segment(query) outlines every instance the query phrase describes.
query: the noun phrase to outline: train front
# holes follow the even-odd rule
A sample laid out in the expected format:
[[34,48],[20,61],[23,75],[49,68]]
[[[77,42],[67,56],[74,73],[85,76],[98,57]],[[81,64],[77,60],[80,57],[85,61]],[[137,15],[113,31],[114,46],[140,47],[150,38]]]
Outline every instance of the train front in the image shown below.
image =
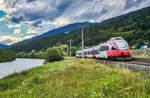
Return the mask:
[[114,43],[115,43],[119,50],[118,53],[119,51],[119,56],[115,58],[118,60],[131,60],[132,58],[130,54],[130,48],[128,44],[125,40],[115,40]]

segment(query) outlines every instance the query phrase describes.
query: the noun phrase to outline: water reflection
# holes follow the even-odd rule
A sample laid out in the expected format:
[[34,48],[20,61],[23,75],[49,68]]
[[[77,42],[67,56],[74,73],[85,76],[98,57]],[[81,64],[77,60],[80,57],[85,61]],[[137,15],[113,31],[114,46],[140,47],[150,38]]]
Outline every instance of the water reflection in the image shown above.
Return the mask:
[[45,60],[39,59],[27,59],[17,58],[15,61],[3,63],[0,63],[0,79],[11,74],[16,72],[20,72],[24,70],[30,69],[44,64]]

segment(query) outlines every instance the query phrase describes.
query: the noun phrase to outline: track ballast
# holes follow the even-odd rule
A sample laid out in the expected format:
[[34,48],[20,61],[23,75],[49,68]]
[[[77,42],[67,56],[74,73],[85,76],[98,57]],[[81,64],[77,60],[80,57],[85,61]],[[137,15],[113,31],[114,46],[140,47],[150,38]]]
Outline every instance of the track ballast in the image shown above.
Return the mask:
[[133,71],[145,71],[149,73],[150,71],[150,58],[133,58],[132,60],[128,61],[115,61],[100,59],[94,59],[98,62],[105,63],[105,64],[109,65],[113,66],[111,65],[116,66],[120,66],[122,68],[127,68]]

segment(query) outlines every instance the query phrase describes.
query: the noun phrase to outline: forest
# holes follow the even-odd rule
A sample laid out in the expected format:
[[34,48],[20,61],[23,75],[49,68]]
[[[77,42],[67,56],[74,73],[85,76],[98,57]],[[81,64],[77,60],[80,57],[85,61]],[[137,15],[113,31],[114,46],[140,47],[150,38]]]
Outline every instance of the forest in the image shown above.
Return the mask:
[[13,51],[9,50],[6,50],[0,49],[0,63],[3,62],[5,62],[15,60],[16,56],[16,55]]
[[[146,7],[148,8],[141,9],[137,11],[131,12],[127,14],[110,19],[103,22],[99,24],[84,28],[84,35],[85,43],[85,47],[93,46],[105,41],[112,37],[120,36],[127,40],[130,46],[136,46],[136,48],[138,48],[145,43],[149,43],[150,45],[150,7]],[[66,33],[59,34],[55,36],[42,38],[43,39],[34,40],[30,42],[27,43],[14,46],[13,45],[10,49],[16,52],[20,52],[24,51],[25,52],[29,52],[32,50],[41,51],[45,50],[50,47],[58,45],[69,45],[69,40],[72,40],[72,46],[76,48],[76,49],[80,49],[81,47],[81,29],[73,31]]]

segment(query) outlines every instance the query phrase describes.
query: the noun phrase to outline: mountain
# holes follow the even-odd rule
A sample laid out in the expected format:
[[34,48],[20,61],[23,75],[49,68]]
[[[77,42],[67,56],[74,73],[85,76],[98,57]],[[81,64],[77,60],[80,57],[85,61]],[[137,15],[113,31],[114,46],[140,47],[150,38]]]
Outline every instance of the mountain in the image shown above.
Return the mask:
[[[150,44],[150,7],[147,7],[127,14],[110,19],[107,20],[99,24],[89,26],[84,28],[85,41],[85,45],[86,47],[96,45],[103,41],[107,41],[110,37],[119,36],[120,36],[127,40],[130,46],[134,45],[138,48],[143,44],[146,42]],[[32,40],[32,41],[27,43],[14,46],[9,49],[11,49],[17,52],[23,51],[28,52],[32,50],[33,49],[37,50],[36,51],[48,49],[46,48],[62,44],[69,44],[68,40],[73,40],[72,46],[76,47],[77,49],[81,48],[81,29],[78,30],[75,30],[68,33],[63,33],[55,35],[56,36],[41,38],[42,39]]]
[[0,48],[3,49],[5,49],[9,47],[8,45],[0,44]]
[[38,36],[34,37],[33,38],[24,40],[14,44],[12,46],[26,43],[31,41],[34,40],[40,39],[45,37],[49,37],[62,33],[66,33],[71,31],[76,30],[82,27],[86,27],[97,24],[97,23],[84,22],[82,23],[77,23],[71,24],[61,27],[57,29],[52,30]]

